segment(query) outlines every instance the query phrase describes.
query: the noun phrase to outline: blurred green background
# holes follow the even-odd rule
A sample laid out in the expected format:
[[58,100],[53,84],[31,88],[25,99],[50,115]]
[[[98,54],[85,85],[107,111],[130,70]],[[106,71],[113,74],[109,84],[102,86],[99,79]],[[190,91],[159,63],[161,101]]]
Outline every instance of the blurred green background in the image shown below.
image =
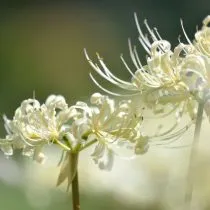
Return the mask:
[[[12,117],[15,110],[22,100],[33,96],[33,91],[35,91],[37,99],[43,102],[49,94],[61,94],[65,96],[68,102],[72,105],[76,100],[88,101],[90,94],[99,90],[91,81],[88,75],[91,69],[84,56],[83,49],[86,48],[91,58],[96,59],[95,52],[99,52],[113,72],[125,79],[130,75],[124,70],[119,54],[123,53],[126,59],[130,64],[127,40],[131,37],[133,44],[138,45],[138,50],[143,62],[146,54],[138,42],[138,35],[134,20],[133,13],[137,12],[141,25],[146,17],[152,27],[156,26],[163,38],[171,41],[174,47],[178,42],[177,36],[181,35],[181,40],[185,41],[180,24],[180,17],[184,20],[185,28],[190,38],[192,38],[197,26],[201,26],[202,20],[209,13],[210,1],[204,0],[195,1],[189,0],[179,0],[175,1],[165,0],[160,1],[156,0],[109,0],[55,1],[37,0],[29,1],[19,0],[5,1],[0,2],[0,96],[1,100],[0,107],[0,113]],[[26,172],[28,163],[15,157],[11,160],[7,160],[1,154],[0,159],[0,210],[33,209],[39,209],[62,210],[71,209],[71,202],[63,190],[55,189],[54,185],[56,176],[52,178],[50,173],[44,177],[50,180],[48,186],[42,185],[38,190],[37,194],[44,192],[42,188],[50,188],[41,197],[33,195],[32,189],[29,193],[23,186],[34,189],[37,183],[32,181],[24,181],[32,175]],[[82,194],[81,203],[83,209],[118,209],[122,210],[133,209],[166,209],[159,202],[153,201],[140,205],[133,205],[128,200],[116,199],[113,193],[102,189],[100,193],[91,191],[91,184]],[[0,133],[2,137],[6,134],[1,121]],[[122,186],[127,181],[126,177],[121,181]],[[50,169],[46,167],[42,171]],[[85,183],[82,188],[86,188]],[[118,188],[117,184],[113,188]]]

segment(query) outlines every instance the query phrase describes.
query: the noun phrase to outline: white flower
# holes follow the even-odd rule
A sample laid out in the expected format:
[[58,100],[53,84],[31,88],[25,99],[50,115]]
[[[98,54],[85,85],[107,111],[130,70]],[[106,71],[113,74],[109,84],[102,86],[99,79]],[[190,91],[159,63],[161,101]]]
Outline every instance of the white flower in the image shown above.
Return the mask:
[[[142,116],[136,113],[135,104],[132,103],[131,100],[125,100],[117,102],[113,99],[111,99],[107,96],[96,93],[91,96],[90,100],[92,105],[90,106],[83,102],[78,102],[70,108],[76,109],[77,115],[70,124],[69,128],[69,132],[65,136],[65,138],[68,143],[72,153],[77,153],[88,147],[93,144],[97,144],[92,155],[94,161],[98,164],[101,169],[111,169],[113,163],[114,157],[113,145],[132,145],[134,152],[137,144],[140,148],[140,143],[136,143],[142,138],[140,131],[142,120]],[[141,146],[143,151],[145,147],[145,152],[147,151],[147,147],[143,144],[147,144],[149,143],[144,141]]]
[[79,152],[94,144],[96,145],[91,156],[100,169],[111,170],[114,160],[115,152],[113,149],[114,145],[132,147],[129,149],[133,149],[133,153],[142,154],[148,150],[148,141],[145,141],[140,132],[140,128],[142,121],[142,116],[138,116],[135,112],[135,109],[131,101],[123,101],[117,102],[107,96],[96,93],[90,97],[91,106],[89,106],[85,103],[80,101],[70,108],[76,109],[77,115],[70,123],[69,127],[69,131],[64,137],[70,148],[70,151],[62,155],[60,163],[61,164],[61,168],[57,182],[57,186],[63,183],[67,178],[68,182],[67,191],[72,181],[76,171],[77,165],[77,160]]
[[[16,111],[14,116],[12,120],[7,119],[6,116],[4,117],[5,125],[6,130],[8,134],[4,140],[1,140],[2,144],[1,148],[7,154],[12,154],[11,149],[22,149],[24,155],[28,156],[32,156],[39,161],[43,161],[42,160],[41,148],[46,144],[51,144],[53,143],[61,145],[61,147],[67,150],[71,150],[69,147],[62,143],[63,137],[68,130],[67,121],[73,117],[77,114],[75,109],[69,108],[63,96],[50,95],[47,99],[45,103],[41,105],[36,99],[32,99],[24,100],[21,105]],[[8,148],[7,150],[4,148]]]
[[[114,75],[105,64],[102,58],[98,54],[99,65],[94,63],[90,59],[85,50],[86,57],[95,72],[112,84],[124,90],[123,94],[113,92],[101,86],[91,73],[90,75],[93,81],[97,86],[107,93],[118,96],[128,96],[132,99],[131,95],[137,95],[137,96],[144,107],[150,108],[157,117],[164,117],[172,114],[175,120],[174,124],[172,126],[167,132],[159,133],[155,136],[146,136],[145,141],[151,142],[150,144],[158,145],[169,144],[180,138],[195,121],[197,115],[198,103],[205,103],[205,111],[210,120],[210,73],[209,48],[208,43],[210,43],[209,28],[207,25],[210,19],[208,16],[204,21],[204,26],[202,30],[196,33],[196,40],[192,43],[187,36],[181,21],[181,23],[184,34],[188,42],[188,44],[181,43],[172,50],[169,42],[162,39],[156,28],[151,29],[145,20],[145,25],[149,33],[149,36],[143,34],[136,15],[135,16],[136,23],[139,33],[139,41],[148,54],[146,58],[146,63],[143,65],[140,60],[136,47],[133,48],[129,39],[129,44],[130,56],[135,68],[133,72],[131,69],[122,57],[121,58],[131,77],[130,81],[124,81]],[[183,127],[179,129],[180,119],[186,113],[190,118],[190,122]],[[139,145],[143,142],[142,138]],[[136,152],[141,151],[139,148]]]
[[[168,103],[177,115],[176,109],[179,113],[182,106],[182,112],[188,112],[192,119],[195,117],[197,105],[203,94],[204,90],[209,88],[210,75],[209,70],[210,66],[208,58],[202,54],[196,53],[194,45],[191,43],[184,30],[182,22],[181,22],[184,33],[189,43],[188,45],[180,43],[173,51],[169,42],[161,38],[156,28],[151,29],[145,19],[145,25],[149,33],[149,36],[143,34],[142,30],[138,22],[136,14],[135,15],[135,19],[139,35],[139,41],[148,54],[145,65],[142,65],[135,46],[134,49],[129,40],[129,45],[130,55],[135,67],[135,73],[131,70],[123,58],[121,57],[126,68],[131,75],[131,81],[124,81],[114,75],[107,67],[100,56],[98,55],[99,62],[101,67],[91,61],[88,56],[86,50],[85,53],[86,57],[90,64],[97,73],[111,83],[124,90],[125,94],[119,94],[108,90],[101,86],[91,74],[90,75],[92,79],[96,84],[98,86],[107,93],[119,96],[122,95],[138,95],[144,104],[150,108],[156,113],[156,111],[161,104],[164,108]],[[196,45],[202,45],[202,49],[208,47],[208,40],[209,29],[207,25],[210,19],[208,16],[204,21],[204,26],[202,30],[196,33]],[[204,48],[203,43],[205,43],[207,44]]]
[[210,16],[207,16],[203,21],[203,25],[202,29],[196,32],[195,35],[195,39],[193,43],[196,49],[201,53],[209,57],[210,57],[210,27],[208,26],[210,22]]
[[[175,54],[172,52],[170,43],[167,41],[162,39],[158,33],[156,27],[152,30],[147,23],[145,19],[145,25],[149,33],[151,40],[145,35],[143,33],[139,25],[136,14],[135,13],[135,18],[137,27],[139,32],[139,40],[141,44],[148,54],[147,61],[146,65],[142,65],[136,49],[136,47],[132,47],[130,40],[129,41],[129,45],[130,55],[136,70],[135,73],[131,70],[121,55],[121,58],[126,68],[131,75],[132,79],[130,82],[124,81],[114,75],[107,67],[103,61],[103,59],[98,55],[99,62],[101,66],[101,68],[96,64],[91,61],[85,49],[86,57],[90,64],[97,73],[111,83],[127,91],[131,91],[135,93],[144,91],[149,89],[160,88],[165,88],[172,87],[176,89],[184,88],[180,80],[180,72],[176,71],[176,66],[180,59],[179,54],[183,49],[185,47],[181,47],[182,49],[177,49]],[[116,95],[120,95],[105,89],[98,83],[91,73],[90,75],[93,80],[100,88],[109,93]]]
[[[129,100],[125,100],[117,102],[107,96],[101,95],[100,93],[96,93],[91,96],[91,102],[93,106],[89,107],[86,105],[80,106],[80,110],[85,110],[86,114],[87,115],[83,115],[83,118],[77,120],[73,123],[72,128],[74,132],[73,135],[78,139],[83,139],[83,146],[80,148],[83,149],[92,142],[96,143],[95,149],[92,155],[94,160],[99,166],[102,169],[111,169],[113,163],[114,157],[114,153],[112,149],[113,145],[127,144],[128,145],[130,144],[135,146],[136,142],[141,139],[140,127],[142,122],[142,116],[138,116],[135,111],[135,105]],[[78,103],[75,107],[79,108]],[[77,130],[80,129],[80,132]],[[144,147],[142,144],[142,148]]]
[[210,120],[210,117],[210,74],[210,70],[209,72],[210,66],[210,29],[209,25],[210,21],[210,16],[208,15],[203,21],[203,27],[195,33],[195,39],[191,45],[193,45],[195,49],[193,53],[201,57],[205,66],[206,71],[205,72],[201,71],[200,72],[203,76],[203,78],[205,74],[205,83],[203,82],[202,84],[203,94],[202,94],[205,104],[204,108],[207,115]]

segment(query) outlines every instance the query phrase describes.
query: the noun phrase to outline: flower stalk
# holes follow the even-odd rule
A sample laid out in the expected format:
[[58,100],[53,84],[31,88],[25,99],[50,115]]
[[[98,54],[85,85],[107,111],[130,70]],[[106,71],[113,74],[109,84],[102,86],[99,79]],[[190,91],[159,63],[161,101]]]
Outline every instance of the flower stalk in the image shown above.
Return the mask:
[[197,116],[196,121],[194,134],[194,138],[192,144],[190,155],[188,171],[187,178],[187,184],[185,198],[185,202],[187,209],[191,210],[191,205],[194,183],[194,175],[196,164],[196,159],[198,150],[198,146],[199,142],[201,128],[202,122],[203,113],[204,109],[204,102],[200,102],[198,106]]
[[[73,210],[80,210],[80,202],[79,187],[78,173],[78,169],[76,167],[75,171],[76,169],[75,175],[72,181],[72,202]],[[71,153],[71,159],[74,163],[74,161],[79,161],[77,160],[78,158],[78,153]]]

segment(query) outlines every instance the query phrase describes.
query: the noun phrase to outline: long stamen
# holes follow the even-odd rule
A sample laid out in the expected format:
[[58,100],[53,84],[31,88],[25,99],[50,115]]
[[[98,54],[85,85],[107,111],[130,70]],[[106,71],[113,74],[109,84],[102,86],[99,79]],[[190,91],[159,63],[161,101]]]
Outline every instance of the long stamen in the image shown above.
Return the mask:
[[96,79],[95,79],[91,73],[89,73],[89,75],[92,80],[96,85],[97,86],[102,90],[105,92],[114,96],[119,96],[117,97],[126,96],[131,96],[129,95],[116,93],[108,90],[99,84]]
[[190,40],[184,28],[182,19],[180,19],[181,26],[186,39],[191,46],[194,46]]
[[139,40],[141,42],[145,49],[150,49],[151,45],[149,44],[147,39],[145,37],[143,33],[139,24],[138,17],[137,19],[137,15],[138,14],[134,13],[134,17],[138,31],[140,35]]
[[144,23],[151,36],[153,40],[154,41],[158,41],[158,40],[154,33],[149,26],[146,19],[145,18]]

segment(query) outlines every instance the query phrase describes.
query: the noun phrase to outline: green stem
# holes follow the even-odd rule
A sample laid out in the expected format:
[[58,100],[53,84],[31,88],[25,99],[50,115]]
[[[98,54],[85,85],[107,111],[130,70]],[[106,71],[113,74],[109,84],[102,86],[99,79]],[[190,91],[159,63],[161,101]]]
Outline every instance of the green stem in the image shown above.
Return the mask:
[[185,198],[185,202],[187,209],[191,209],[191,205],[193,189],[193,185],[194,179],[193,175],[195,171],[194,171],[196,163],[196,157],[198,149],[198,146],[200,135],[202,120],[204,107],[204,103],[202,102],[200,102],[198,108],[196,120],[194,135],[194,138],[192,144],[190,155],[188,172],[187,179],[187,184]]
[[[77,168],[73,179],[71,184],[72,186],[72,200],[73,210],[80,210],[80,203],[79,188],[78,174],[78,170]],[[73,162],[74,162],[73,160],[77,160],[78,156],[78,154],[76,153],[72,153],[71,156]]]
[[61,142],[57,140],[55,142],[60,146],[62,146],[60,147],[67,151],[70,151],[70,148]]
[[81,151],[88,147],[97,142],[97,140],[95,139],[91,141],[86,144],[85,143],[85,147],[84,145],[80,150]]

